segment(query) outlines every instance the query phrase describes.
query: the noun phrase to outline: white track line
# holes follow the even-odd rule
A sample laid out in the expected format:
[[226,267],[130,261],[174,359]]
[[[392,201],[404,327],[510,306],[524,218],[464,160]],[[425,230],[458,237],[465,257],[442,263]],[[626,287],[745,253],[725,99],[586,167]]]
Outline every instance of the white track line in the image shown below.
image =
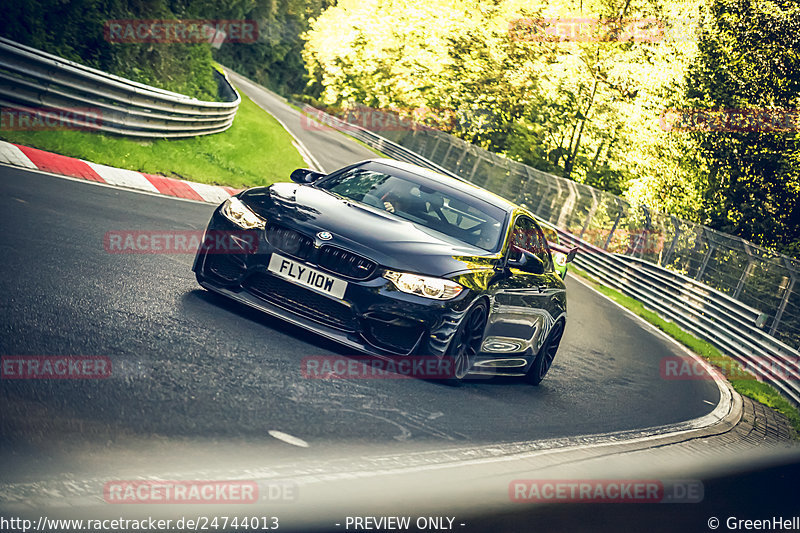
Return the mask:
[[275,430],[271,430],[267,433],[273,437],[286,443],[296,446],[304,448],[308,448],[309,444],[305,441],[299,438],[283,432]]

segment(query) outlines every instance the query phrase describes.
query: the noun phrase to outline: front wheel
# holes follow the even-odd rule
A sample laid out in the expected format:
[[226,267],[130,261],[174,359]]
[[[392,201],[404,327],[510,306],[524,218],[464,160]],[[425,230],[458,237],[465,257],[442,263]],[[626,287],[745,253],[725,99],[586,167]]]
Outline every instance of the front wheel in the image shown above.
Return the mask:
[[485,301],[480,301],[471,308],[461,322],[451,341],[446,357],[452,365],[451,377],[446,381],[451,384],[458,384],[466,377],[476,360],[476,356],[480,351],[488,315],[488,309]]
[[534,385],[539,385],[549,370],[555,357],[560,345],[564,330],[564,321],[559,321],[553,326],[547,339],[541,348],[531,367],[525,376],[525,380]]

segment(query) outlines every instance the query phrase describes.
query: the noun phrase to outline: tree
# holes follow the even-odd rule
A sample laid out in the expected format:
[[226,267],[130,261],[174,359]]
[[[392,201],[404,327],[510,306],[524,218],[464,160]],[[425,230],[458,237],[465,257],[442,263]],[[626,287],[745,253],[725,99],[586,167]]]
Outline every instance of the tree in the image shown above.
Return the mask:
[[[800,105],[800,6],[789,0],[709,0],[703,27],[699,37],[699,54],[687,73],[687,101],[697,108],[723,110],[768,111],[761,116],[794,117],[789,125],[775,127],[761,122],[743,126],[730,123],[710,128],[700,128],[689,135],[708,171],[700,176],[703,186],[703,209],[709,226],[796,256],[800,253],[800,142],[797,110]],[[784,114],[784,110],[793,110],[794,114]]]
[[8,3],[0,20],[0,35],[16,41],[86,65],[137,81],[207,100],[214,100],[217,96],[217,83],[213,74],[211,47],[206,43],[115,43],[106,39],[103,28],[107,22],[116,20],[159,19],[176,19],[181,13],[172,11],[166,0],[153,0],[132,3],[121,0],[78,0],[66,2],[59,0],[34,0],[29,2]]

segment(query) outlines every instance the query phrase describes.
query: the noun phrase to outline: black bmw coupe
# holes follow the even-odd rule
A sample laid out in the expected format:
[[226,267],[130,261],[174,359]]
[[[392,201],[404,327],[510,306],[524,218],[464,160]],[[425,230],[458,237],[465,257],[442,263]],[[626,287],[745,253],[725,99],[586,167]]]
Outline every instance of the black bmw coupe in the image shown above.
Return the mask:
[[248,189],[223,202],[213,213],[206,234],[228,232],[242,248],[212,254],[206,247],[198,252],[193,267],[200,285],[360,351],[383,358],[426,356],[452,360],[453,382],[471,375],[522,376],[537,385],[548,372],[558,349],[566,324],[566,291],[539,225],[528,211],[474,185],[414,165],[383,159],[363,161],[326,175],[305,169],[293,171],[290,182]]

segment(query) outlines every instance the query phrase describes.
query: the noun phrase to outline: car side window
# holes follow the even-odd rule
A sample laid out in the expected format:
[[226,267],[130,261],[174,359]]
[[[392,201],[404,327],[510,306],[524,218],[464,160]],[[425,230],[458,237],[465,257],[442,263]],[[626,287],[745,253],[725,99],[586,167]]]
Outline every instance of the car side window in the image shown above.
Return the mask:
[[534,254],[541,260],[545,267],[545,271],[549,272],[553,270],[553,265],[547,241],[538,225],[534,220],[525,216],[520,216],[516,220],[512,234],[511,241],[511,248],[509,252],[509,259],[518,260],[522,254],[521,249]]

